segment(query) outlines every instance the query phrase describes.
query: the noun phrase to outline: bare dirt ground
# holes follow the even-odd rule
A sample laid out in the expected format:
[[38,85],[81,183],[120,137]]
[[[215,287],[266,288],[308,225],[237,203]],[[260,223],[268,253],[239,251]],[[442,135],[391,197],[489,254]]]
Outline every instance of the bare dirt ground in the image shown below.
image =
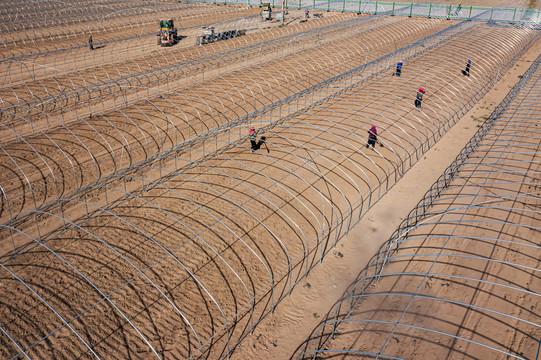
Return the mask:
[[[24,228],[20,241],[34,243],[23,253],[1,263],[1,317],[0,356],[13,357],[23,351],[34,358],[146,358],[151,357],[182,358],[201,355],[200,348],[211,358],[221,358],[265,314],[273,309],[279,298],[286,298],[269,319],[264,320],[233,356],[282,359],[292,354],[314,322],[334,301],[323,294],[336,295],[359,264],[356,256],[369,258],[373,244],[354,241],[353,250],[346,252],[348,241],[342,241],[336,251],[310,273],[309,284],[302,279],[345,231],[345,226],[379,199],[395,199],[383,194],[456,122],[452,115],[473,104],[462,92],[475,93],[491,83],[497,73],[534,35],[527,29],[481,26],[449,39],[409,59],[402,78],[393,77],[388,70],[337,96],[303,110],[300,102],[279,108],[279,114],[290,118],[266,132],[268,149],[251,152],[246,141],[217,154],[217,150],[244,136],[248,127],[260,123],[247,121],[210,141],[205,141],[127,175],[134,177],[115,189],[104,190],[92,201],[80,195],[69,197],[62,203],[62,220],[75,220],[56,227],[57,208],[49,214],[34,214],[40,227],[54,232],[38,244],[31,237],[36,229]],[[437,20],[396,18],[364,33],[363,37],[346,36],[326,43],[324,38],[283,58],[275,56],[263,66],[267,80],[259,82],[262,66],[245,64],[223,73],[215,73],[194,85],[174,83],[154,88],[159,95],[92,116],[92,130],[88,122],[72,123],[6,145],[32,178],[24,181],[5,157],[4,174],[11,170],[13,177],[1,177],[16,193],[35,185],[37,202],[44,202],[51,192],[57,197],[176,145],[181,137],[188,139],[343,72],[454,24]],[[367,128],[375,122],[381,130],[382,149],[364,149]],[[420,83],[428,89],[422,114],[411,103]],[[457,52],[473,57],[476,71],[468,78],[459,74],[465,60]],[[37,166],[36,153],[49,157],[54,168]],[[27,210],[29,199],[15,194],[17,211]],[[46,188],[55,180],[47,173],[61,176],[62,190]],[[2,246],[9,247],[12,233],[3,227]],[[310,94],[316,99],[333,93],[322,88]],[[389,226],[372,226],[370,240]],[[472,133],[478,123],[466,118]],[[200,120],[196,129],[185,118]],[[199,164],[188,163],[206,156],[210,158]],[[409,202],[404,202],[401,212],[409,209]],[[88,218],[88,207],[97,212]],[[386,209],[390,217],[400,213]],[[67,181],[69,170],[76,174]],[[119,201],[106,203],[104,197]],[[398,196],[393,207],[402,202]]]
[[[57,50],[52,50],[50,45],[35,45],[28,48],[41,50],[39,54],[11,57],[7,60],[0,62],[1,77],[5,86],[15,87],[24,82],[34,96],[41,97],[44,89],[40,90],[39,83],[33,85],[30,81],[46,80],[50,83],[41,86],[54,93],[55,87],[50,84],[62,83],[60,91],[66,91],[82,82],[82,86],[94,85],[106,79],[110,81],[119,78],[170,66],[187,61],[213,55],[275,38],[308,30],[359,17],[353,14],[332,14],[306,22],[300,23],[300,12],[292,12],[287,27],[278,29],[280,22],[261,22],[253,9],[247,14],[242,8],[235,12],[219,12],[215,10],[213,16],[200,17],[197,25],[186,28],[180,24],[176,24],[183,39],[173,47],[156,47],[157,20],[152,23],[152,30],[138,38],[130,38],[128,30],[118,32],[118,36],[111,35],[111,39],[101,39],[94,34],[95,51],[89,51],[87,43],[67,47]],[[245,36],[202,46],[195,46],[197,36],[202,35],[203,27],[212,24],[216,32],[234,29],[247,31]],[[18,102],[25,102],[20,90],[16,90]],[[3,93],[3,101],[9,103],[6,93]],[[215,19],[217,23],[211,23]]]
[[257,9],[232,5],[217,6],[201,4],[186,4],[180,5],[170,4],[164,8],[147,11],[141,11],[145,14],[137,14],[137,8],[127,9],[109,16],[104,16],[98,13],[84,17],[79,16],[59,18],[56,24],[40,24],[39,19],[12,20],[12,26],[2,33],[2,43],[0,55],[4,58],[17,57],[56,50],[66,51],[66,49],[88,47],[88,35],[92,34],[97,47],[104,44],[109,45],[113,42],[139,35],[153,35],[154,43],[160,19],[165,17],[176,20],[175,27],[180,28],[189,28],[194,26],[248,16],[257,14]]
[[[8,170],[5,175],[6,186],[4,190],[10,199],[10,212],[4,211],[2,216],[13,217],[16,212],[21,212],[106,176],[118,170],[132,165],[218,126],[331,77],[396,49],[398,43],[410,43],[446,27],[451,23],[438,20],[419,20],[413,22],[390,18],[387,26],[380,22],[366,27],[365,35],[376,34],[382,39],[368,47],[360,37],[344,32],[337,36],[327,33],[332,42],[322,37],[308,46],[304,43],[298,46],[298,52],[291,45],[286,53],[276,48],[276,54],[267,51],[265,55],[252,56],[250,62],[237,64],[221,74],[207,74],[203,80],[191,85],[187,82],[173,82],[169,84],[167,96],[161,96],[160,84],[156,84],[156,88],[150,96],[144,96],[144,101],[134,101],[128,106],[119,106],[88,119],[85,113],[69,120],[70,113],[61,115],[56,111],[50,111],[33,117],[32,125],[40,127],[44,133],[27,138],[24,144],[16,143],[3,145],[8,154],[24,155],[14,171]],[[57,126],[58,130],[52,131],[48,129],[51,116],[62,117],[62,126]],[[5,155],[2,160],[6,170],[13,163],[13,159]],[[261,68],[260,64],[264,64],[265,82],[261,82]],[[94,140],[87,139],[89,133],[95,133]],[[95,102],[108,98],[106,93]],[[18,130],[17,134],[22,135],[19,127],[13,126]],[[103,105],[98,103],[95,108],[100,109]],[[342,43],[339,51],[333,50]],[[181,91],[188,86],[189,92]]]
[[[307,278],[298,284],[295,290],[273,314],[268,321],[261,325],[240,345],[233,358],[237,359],[250,358],[267,358],[284,359],[292,357],[299,349],[325,316],[366,266],[380,246],[388,239],[413,207],[419,202],[432,185],[455,158],[479,128],[479,124],[485,120],[504,98],[518,81],[520,76],[527,71],[533,61],[539,56],[541,49],[541,41],[538,41],[475,107],[470,110],[454,127],[407,172],[404,176],[363,218],[350,234],[340,241],[339,245],[323,263],[310,272]],[[355,341],[348,337],[340,344],[346,348]],[[428,353],[417,352],[417,357],[422,358],[432,354],[429,350]]]
[[[450,359],[474,358],[509,359],[535,359],[539,353],[540,326],[539,293],[541,286],[539,275],[539,181],[536,175],[539,171],[538,113],[539,79],[541,72],[538,67],[526,85],[496,121],[442,193],[418,220],[410,224],[409,233],[377,284],[367,282],[366,296],[356,303],[332,339],[328,338],[332,326],[316,329],[317,333],[302,358],[372,358],[368,353],[389,357],[420,359],[429,356]],[[346,301],[338,320],[348,311],[350,301]],[[316,345],[319,340],[328,342]],[[317,355],[312,351],[321,349]]]

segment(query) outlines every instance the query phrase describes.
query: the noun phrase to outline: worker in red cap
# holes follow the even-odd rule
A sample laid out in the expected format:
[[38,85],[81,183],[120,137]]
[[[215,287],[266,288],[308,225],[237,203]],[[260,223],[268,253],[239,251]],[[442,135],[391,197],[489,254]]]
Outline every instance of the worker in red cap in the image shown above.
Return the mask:
[[377,141],[377,130],[375,125],[372,125],[371,129],[368,132],[368,141],[366,145],[367,149],[371,144],[374,150],[375,144]]
[[258,149],[257,145],[256,141],[257,139],[257,133],[254,127],[251,127],[249,131],[249,140],[250,138],[252,152]]
[[415,99],[415,104],[416,108],[420,111],[422,111],[422,107],[421,107],[423,95],[425,93],[425,89],[422,87],[420,87],[417,93],[416,100]]

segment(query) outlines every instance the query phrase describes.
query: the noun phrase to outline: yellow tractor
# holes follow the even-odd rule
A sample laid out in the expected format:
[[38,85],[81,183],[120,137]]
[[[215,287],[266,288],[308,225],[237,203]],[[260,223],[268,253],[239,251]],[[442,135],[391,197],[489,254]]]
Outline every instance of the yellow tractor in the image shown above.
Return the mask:
[[160,20],[160,30],[157,35],[158,35],[158,39],[157,44],[163,46],[163,47],[168,46],[172,46],[176,44],[182,37],[177,34],[177,30],[174,26],[174,21],[170,19],[171,20]]

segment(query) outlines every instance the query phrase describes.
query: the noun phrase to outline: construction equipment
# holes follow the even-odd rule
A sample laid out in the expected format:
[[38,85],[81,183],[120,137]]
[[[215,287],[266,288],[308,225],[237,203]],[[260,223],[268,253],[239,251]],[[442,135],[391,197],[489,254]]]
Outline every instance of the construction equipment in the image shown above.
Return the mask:
[[182,37],[177,34],[177,30],[174,26],[174,22],[172,19],[168,20],[163,20],[163,18],[160,22],[160,30],[158,34],[159,38],[158,39],[157,44],[163,46],[163,47],[168,46],[172,46],[176,44]]
[[262,3],[261,6],[261,10],[260,15],[262,20],[264,21],[268,20],[272,20],[272,8],[270,4],[271,3]]

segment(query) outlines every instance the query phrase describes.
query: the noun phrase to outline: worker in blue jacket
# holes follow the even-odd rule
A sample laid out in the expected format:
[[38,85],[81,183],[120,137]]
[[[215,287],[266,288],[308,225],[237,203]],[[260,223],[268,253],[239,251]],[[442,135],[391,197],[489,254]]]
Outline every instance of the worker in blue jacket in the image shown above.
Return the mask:
[[395,71],[396,76],[401,76],[401,69],[403,65],[403,64],[402,60],[398,60],[400,61],[397,64],[396,69],[396,73]]

